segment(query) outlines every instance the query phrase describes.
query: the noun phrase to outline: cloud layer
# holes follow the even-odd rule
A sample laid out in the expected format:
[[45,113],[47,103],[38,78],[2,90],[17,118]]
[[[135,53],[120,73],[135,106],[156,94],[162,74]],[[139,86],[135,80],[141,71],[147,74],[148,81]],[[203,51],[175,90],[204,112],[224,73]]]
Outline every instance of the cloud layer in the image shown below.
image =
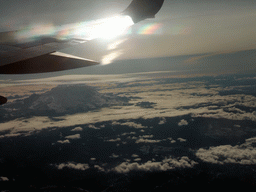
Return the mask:
[[171,170],[177,168],[190,168],[197,164],[195,161],[189,159],[188,157],[184,156],[180,158],[171,158],[173,157],[166,158],[160,162],[156,162],[148,161],[146,163],[142,163],[140,164],[136,162],[131,163],[127,162],[124,162],[113,168],[112,171],[114,171],[120,173],[127,173],[131,171],[164,171]]
[[88,169],[90,168],[88,164],[76,163],[72,162],[68,162],[66,163],[62,163],[58,165],[54,165],[59,169],[68,168],[80,170],[84,170],[83,171]]
[[256,164],[256,150],[255,146],[256,142],[256,137],[246,139],[244,144],[232,146],[230,145],[223,145],[215,147],[211,147],[208,149],[201,148],[195,153],[197,157],[206,162],[208,162],[216,164],[221,164],[230,163],[247,165],[251,165]]
[[[0,131],[11,131],[6,136],[15,136],[12,134],[20,134],[25,135],[25,132],[30,133],[47,128],[52,128],[57,127],[64,128],[70,126],[80,126],[86,124],[90,124],[91,128],[98,129],[102,127],[96,127],[92,124],[111,120],[113,126],[119,125],[126,126],[143,130],[151,127],[130,120],[140,118],[145,119],[161,118],[158,125],[164,125],[166,122],[166,117],[173,117],[187,115],[191,115],[191,117],[220,118],[235,120],[245,120],[256,121],[256,94],[245,94],[252,92],[255,88],[255,81],[254,76],[250,77],[243,77],[230,76],[234,79],[231,84],[227,77],[201,77],[189,79],[180,79],[173,80],[167,76],[167,78],[159,79],[158,78],[152,79],[151,75],[157,75],[157,73],[151,74],[146,74],[141,80],[136,79],[139,75],[135,74],[128,77],[137,77],[133,81],[122,83],[122,86],[117,88],[118,83],[114,83],[107,86],[100,84],[92,84],[99,87],[100,93],[107,94],[113,94],[117,96],[122,96],[136,98],[130,100],[128,105],[104,107],[99,110],[91,111],[84,113],[78,112],[71,115],[61,115],[54,118],[44,115],[12,120],[0,123]],[[153,108],[142,108],[135,104],[146,101],[155,103]],[[176,123],[182,127],[189,124],[188,119],[183,119]],[[83,95],[76,94],[76,98],[81,98]],[[47,103],[42,103],[42,106],[47,105]],[[40,97],[46,95],[43,92]],[[71,108],[79,105],[74,106],[70,103]],[[102,106],[107,103],[101,102]],[[120,120],[126,120],[122,123]],[[72,81],[72,78],[68,80]]]

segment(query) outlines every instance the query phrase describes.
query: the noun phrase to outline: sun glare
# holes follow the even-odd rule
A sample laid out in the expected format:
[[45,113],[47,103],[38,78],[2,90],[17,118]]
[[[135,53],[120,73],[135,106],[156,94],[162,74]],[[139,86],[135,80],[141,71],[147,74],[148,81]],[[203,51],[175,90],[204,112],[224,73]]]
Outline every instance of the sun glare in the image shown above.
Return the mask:
[[88,26],[89,39],[93,39],[100,38],[110,39],[120,35],[124,33],[128,28],[134,24],[130,16],[116,16],[110,18],[102,19],[94,21],[90,26]]
[[58,39],[63,40],[74,38],[88,40],[92,40],[98,38],[111,39],[123,34],[126,34],[129,29],[134,23],[130,16],[124,15],[119,15],[112,17],[108,18],[89,21],[68,24],[60,26],[53,26],[52,24],[32,25],[26,27],[19,30],[15,31],[14,35],[16,40],[19,42],[28,42],[32,41],[43,36],[54,36]]

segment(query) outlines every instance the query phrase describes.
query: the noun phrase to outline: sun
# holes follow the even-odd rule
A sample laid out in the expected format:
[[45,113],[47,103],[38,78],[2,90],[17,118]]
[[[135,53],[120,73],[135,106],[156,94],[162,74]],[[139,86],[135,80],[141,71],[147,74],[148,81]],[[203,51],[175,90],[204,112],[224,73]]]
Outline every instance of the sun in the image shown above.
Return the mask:
[[103,38],[104,39],[111,39],[123,34],[128,28],[134,24],[130,16],[127,16],[119,15],[113,17],[97,20],[91,23],[90,25],[86,26],[87,28],[87,34],[89,37],[89,39]]

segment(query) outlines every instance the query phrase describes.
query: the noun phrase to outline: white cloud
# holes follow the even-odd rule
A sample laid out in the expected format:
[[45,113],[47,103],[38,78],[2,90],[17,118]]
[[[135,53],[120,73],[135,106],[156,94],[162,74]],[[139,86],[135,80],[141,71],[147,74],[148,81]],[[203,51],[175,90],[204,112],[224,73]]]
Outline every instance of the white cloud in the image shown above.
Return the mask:
[[98,165],[94,165],[94,168],[97,169],[102,172],[105,172],[105,169]]
[[181,142],[186,142],[186,139],[181,138],[177,138],[177,140],[179,140]]
[[15,137],[23,135],[20,133],[11,133],[9,134],[2,135],[1,134],[0,139],[7,137]]
[[140,156],[136,154],[133,154],[131,157],[135,158]]
[[148,161],[145,163],[140,164],[136,162],[132,163],[126,162],[124,162],[113,168],[112,171],[114,171],[120,173],[127,173],[131,171],[165,171],[177,168],[190,168],[197,164],[199,164],[185,156],[184,156],[180,158],[171,158],[173,157],[166,158],[162,161],[160,162],[156,162]]
[[115,154],[113,152],[111,156],[108,157],[113,158],[118,158],[120,156]]
[[83,131],[83,128],[81,127],[77,127],[71,130],[72,131]]
[[[177,168],[191,168],[198,163],[192,160],[185,156],[184,156],[180,158],[171,158],[173,157],[166,158],[159,162],[154,161],[156,160],[149,161],[140,164],[137,162],[130,163],[130,160],[126,159],[126,162],[124,162],[115,167],[110,170],[107,171],[102,167],[98,165],[94,165],[94,168],[100,170],[98,171],[107,172],[112,171],[120,173],[127,173],[131,171],[166,171]],[[84,164],[72,162],[68,162],[66,163],[62,163],[58,165],[54,165],[59,169],[68,168],[80,170],[86,170],[90,168],[89,164]],[[141,161],[141,158],[137,158],[133,160],[136,161]]]
[[140,136],[140,138],[153,138],[153,135],[142,135],[144,136]]
[[136,132],[129,132],[131,133],[126,133],[120,134],[123,136],[131,134],[136,134]]
[[159,120],[161,121],[157,124],[161,125],[166,123],[166,121],[167,123],[166,118],[163,117],[162,120]]
[[80,170],[86,170],[90,168],[88,164],[85,164],[70,162],[66,163],[62,163],[58,165],[54,165],[59,169],[62,169],[66,167],[69,168]]
[[6,177],[2,177],[4,176],[0,177],[0,181],[8,181],[10,180]]
[[59,143],[64,144],[70,143],[71,142],[67,139],[65,140],[60,140],[56,141]]
[[176,143],[176,141],[175,140],[171,138],[166,138],[169,140],[170,140],[171,143]]
[[256,137],[248,139],[247,138],[244,144],[232,146],[230,145],[223,145],[215,147],[211,147],[208,149],[201,148],[196,152],[196,156],[202,160],[208,162],[216,164],[234,163],[237,164],[248,164],[246,165],[256,164],[256,147],[254,147],[256,143]]
[[137,142],[134,143],[158,143],[162,141],[160,140],[152,140],[141,138],[135,141]]
[[128,121],[129,122],[122,123],[115,121],[114,122],[113,120],[112,125],[118,125],[127,126],[140,129],[145,128],[147,128],[147,126],[143,126],[142,124]]
[[122,140],[120,138],[116,138],[116,139],[105,140],[108,142],[117,142]]
[[183,126],[188,125],[188,122],[184,119],[182,119],[178,124],[178,126]]
[[80,134],[73,134],[75,135],[71,135],[64,137],[67,139],[80,139],[80,137],[81,139]]
[[101,129],[99,128],[94,125],[90,125],[92,124],[88,125],[88,128],[97,129]]

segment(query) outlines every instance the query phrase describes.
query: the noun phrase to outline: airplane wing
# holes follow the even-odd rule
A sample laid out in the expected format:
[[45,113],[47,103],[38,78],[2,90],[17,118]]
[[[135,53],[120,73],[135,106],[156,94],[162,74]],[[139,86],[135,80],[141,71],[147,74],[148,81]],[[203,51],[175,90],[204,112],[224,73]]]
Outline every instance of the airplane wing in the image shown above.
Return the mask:
[[[19,43],[8,43],[10,42],[0,44],[0,74],[20,74],[35,73],[52,72],[89,66],[99,64],[98,62],[83,58],[57,52],[56,51],[85,42],[84,40],[74,39],[64,40],[60,40],[53,38],[43,37],[35,41]],[[9,34],[3,34],[6,36],[13,34],[10,31]],[[1,38],[1,32],[0,35]]]
[[[35,73],[52,72],[100,64],[98,62],[75,56],[65,54],[61,54],[56,51],[81,43],[83,43],[99,36],[90,33],[106,32],[102,27],[113,28],[113,25],[122,26],[124,22],[118,17],[118,18],[95,21],[95,23],[91,23],[85,27],[83,23],[80,23],[79,26],[69,26],[64,29],[60,28],[54,29],[55,31],[50,34],[41,33],[37,34],[34,33],[30,34],[33,29],[29,30],[5,32],[0,33],[0,74],[20,74]],[[147,18],[154,18],[155,14],[159,11],[163,4],[164,0],[133,0],[129,6],[119,16],[130,21],[129,25],[131,25]],[[66,38],[59,38],[59,35],[64,31],[71,31],[71,35]],[[75,38],[78,32],[85,34],[90,34],[90,38]],[[106,22],[111,22],[111,25],[107,26]],[[98,26],[98,31],[95,31],[95,26]],[[111,31],[106,30],[110,35]]]

